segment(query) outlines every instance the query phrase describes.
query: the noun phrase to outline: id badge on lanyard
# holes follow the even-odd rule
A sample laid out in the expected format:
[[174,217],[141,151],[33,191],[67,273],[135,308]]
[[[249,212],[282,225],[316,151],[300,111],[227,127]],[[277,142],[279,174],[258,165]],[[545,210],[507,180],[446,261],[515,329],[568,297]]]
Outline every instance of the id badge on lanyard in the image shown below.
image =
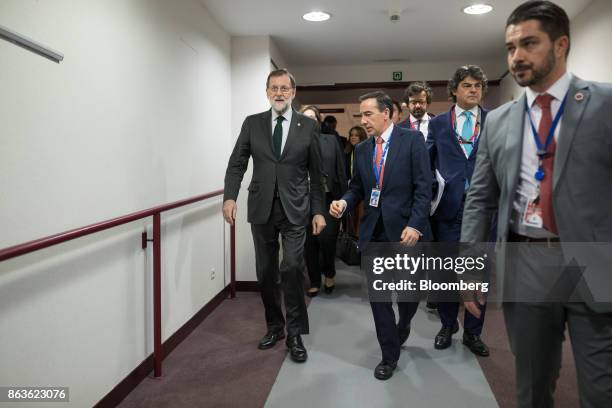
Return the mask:
[[378,207],[379,203],[380,195],[380,189],[377,187],[376,187],[372,189],[370,198],[369,203],[370,206],[374,207]]
[[539,204],[541,183],[545,176],[552,177],[552,174],[546,175],[543,166],[543,160],[548,154],[549,146],[554,137],[555,130],[563,114],[567,96],[565,96],[553,121],[550,128],[544,144],[542,143],[531,114],[527,101],[525,101],[525,111],[528,117],[534,140],[537,149],[538,161],[538,168],[534,175],[537,186],[535,196],[527,200],[523,212],[521,219],[522,224],[529,227],[539,228],[543,228],[543,223],[542,208]]

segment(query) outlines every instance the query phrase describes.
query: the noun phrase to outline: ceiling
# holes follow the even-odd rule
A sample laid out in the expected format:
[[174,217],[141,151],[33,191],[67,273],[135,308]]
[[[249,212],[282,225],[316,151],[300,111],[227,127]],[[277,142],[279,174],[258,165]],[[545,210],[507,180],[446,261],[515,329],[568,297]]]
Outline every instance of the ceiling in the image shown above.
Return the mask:
[[[337,65],[344,64],[366,64],[378,62],[434,62],[503,57],[504,51],[503,40],[505,21],[511,11],[524,0],[484,0],[495,8],[487,15],[471,16],[461,13],[462,7],[476,2],[471,0],[382,0],[313,0],[309,1],[247,0],[200,0],[222,27],[233,36],[270,35],[289,66]],[[572,19],[592,0],[556,0],[557,4],[564,8]],[[332,14],[332,19],[322,23],[312,23],[302,20],[301,16],[311,10],[323,10]],[[391,23],[389,17],[389,10],[401,11],[399,22]]]

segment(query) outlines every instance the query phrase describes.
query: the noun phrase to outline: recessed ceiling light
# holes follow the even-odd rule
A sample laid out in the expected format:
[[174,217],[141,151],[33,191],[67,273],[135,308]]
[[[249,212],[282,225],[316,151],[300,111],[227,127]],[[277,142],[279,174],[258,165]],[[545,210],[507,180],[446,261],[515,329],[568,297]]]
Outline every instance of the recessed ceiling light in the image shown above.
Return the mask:
[[493,9],[493,7],[487,4],[472,4],[474,5],[466,6],[463,10],[464,14],[476,15],[481,14],[485,14],[491,12]]
[[307,21],[314,22],[320,22],[328,20],[332,17],[329,13],[321,11],[313,11],[303,15],[302,18]]

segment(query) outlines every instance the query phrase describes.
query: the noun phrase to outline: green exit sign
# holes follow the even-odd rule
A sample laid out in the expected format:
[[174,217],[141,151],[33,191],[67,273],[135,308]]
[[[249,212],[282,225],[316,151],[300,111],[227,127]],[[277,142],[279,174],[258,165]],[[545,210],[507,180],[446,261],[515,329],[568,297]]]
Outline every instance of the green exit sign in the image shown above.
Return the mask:
[[393,74],[393,81],[401,81],[403,76],[403,75],[402,71],[394,71]]

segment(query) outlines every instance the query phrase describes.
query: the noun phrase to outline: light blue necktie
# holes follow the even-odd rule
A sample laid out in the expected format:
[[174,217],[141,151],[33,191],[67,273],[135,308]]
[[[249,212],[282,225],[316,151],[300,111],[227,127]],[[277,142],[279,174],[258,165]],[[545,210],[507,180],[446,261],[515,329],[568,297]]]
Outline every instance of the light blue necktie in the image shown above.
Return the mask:
[[[464,141],[469,141],[473,134],[473,129],[472,118],[471,120],[472,114],[468,111],[464,111],[463,114],[466,118],[462,128],[461,136]],[[462,146],[466,153],[468,157],[469,157],[473,149],[473,144],[462,143]]]
[[[473,135],[472,116],[471,112],[467,111],[464,111],[463,114],[466,118],[462,128],[461,137],[464,141],[469,141]],[[465,152],[468,158],[471,154],[473,149],[473,144],[463,143],[461,145]],[[469,181],[466,177],[465,182],[465,191],[467,191],[469,187]]]

